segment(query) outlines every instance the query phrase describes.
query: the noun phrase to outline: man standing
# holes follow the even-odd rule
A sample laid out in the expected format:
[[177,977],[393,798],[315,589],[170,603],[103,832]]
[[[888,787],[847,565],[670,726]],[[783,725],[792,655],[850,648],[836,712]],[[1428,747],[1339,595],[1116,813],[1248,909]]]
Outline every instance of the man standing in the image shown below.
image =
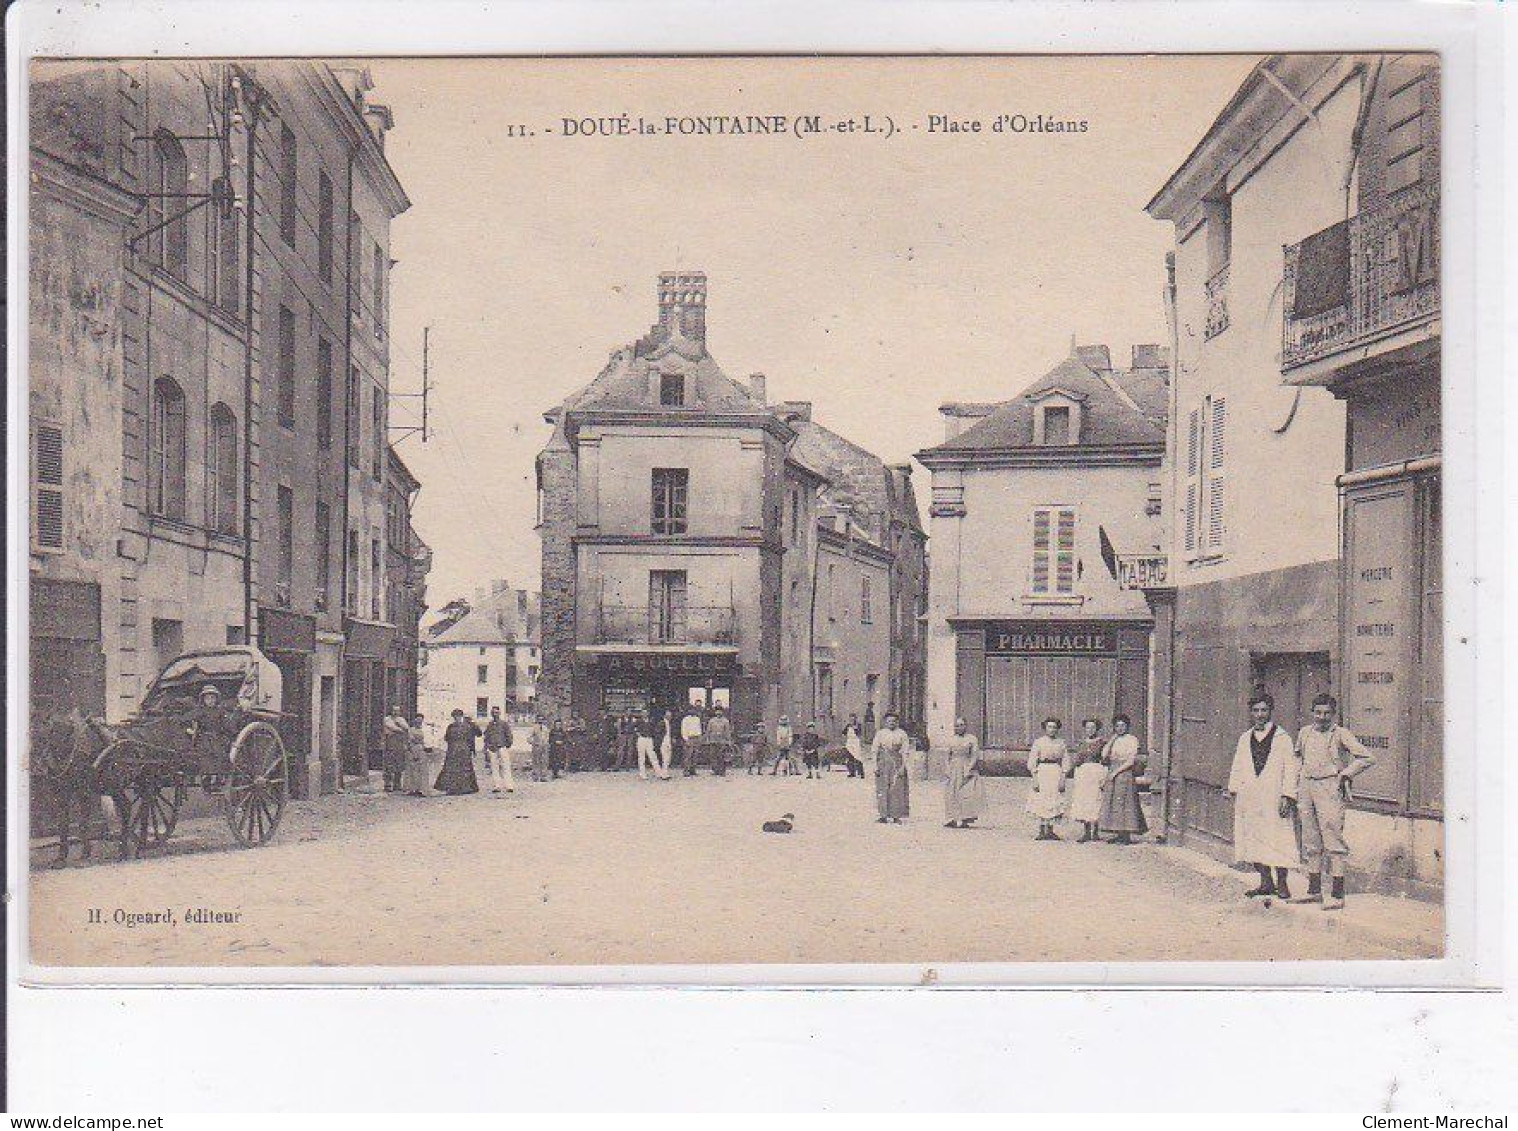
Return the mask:
[[483,738],[487,764],[494,784],[492,794],[514,793],[513,770],[510,749],[513,743],[513,737],[510,727],[502,717],[499,707],[492,707],[489,720],[485,726]]
[[[1349,849],[1344,839],[1345,803],[1352,795],[1352,779],[1376,763],[1373,756],[1350,730],[1336,723],[1337,703],[1332,694],[1320,693],[1312,702],[1313,723],[1299,731],[1296,754],[1299,779],[1296,802],[1303,857],[1308,873],[1308,891],[1298,902],[1321,902],[1323,911],[1342,909],[1345,904],[1345,864]],[[1329,875],[1332,890],[1326,898],[1322,891],[1323,875]]]
[[529,733],[531,753],[531,776],[533,781],[540,782],[549,780],[550,776],[548,742],[548,734],[547,729],[540,720],[535,720],[530,727]]
[[694,776],[697,753],[702,741],[703,733],[702,719],[695,706],[690,706],[681,721],[680,729],[685,776]]
[[550,774],[553,779],[557,779],[567,773],[568,745],[568,733],[561,717],[556,717],[550,727],[548,734],[548,753]]
[[1301,866],[1291,812],[1297,794],[1296,757],[1291,738],[1272,721],[1273,699],[1268,693],[1258,692],[1248,701],[1252,727],[1242,734],[1237,743],[1227,789],[1234,799],[1234,860],[1254,866],[1259,875],[1259,885],[1245,893],[1250,897],[1271,897],[1290,898],[1287,871]]
[[733,733],[730,721],[721,705],[714,708],[714,713],[707,726],[704,744],[707,750],[713,772],[717,776],[724,776],[732,753]]

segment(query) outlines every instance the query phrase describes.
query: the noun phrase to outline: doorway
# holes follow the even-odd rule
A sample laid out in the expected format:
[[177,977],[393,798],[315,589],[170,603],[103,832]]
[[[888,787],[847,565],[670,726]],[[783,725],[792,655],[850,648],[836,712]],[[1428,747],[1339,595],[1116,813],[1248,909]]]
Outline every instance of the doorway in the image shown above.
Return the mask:
[[1312,720],[1311,701],[1317,694],[1332,691],[1330,658],[1327,652],[1266,653],[1251,655],[1251,687],[1263,689],[1274,701],[1274,721],[1292,737]]

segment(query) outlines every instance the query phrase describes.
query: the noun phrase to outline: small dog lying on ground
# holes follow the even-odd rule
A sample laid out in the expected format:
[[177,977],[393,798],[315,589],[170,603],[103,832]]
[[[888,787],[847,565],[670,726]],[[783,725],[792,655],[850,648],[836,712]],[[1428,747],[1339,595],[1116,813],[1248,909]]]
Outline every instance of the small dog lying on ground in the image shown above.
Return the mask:
[[793,828],[794,814],[788,813],[783,815],[781,819],[763,822],[762,831],[769,833],[778,833],[787,834],[791,833]]

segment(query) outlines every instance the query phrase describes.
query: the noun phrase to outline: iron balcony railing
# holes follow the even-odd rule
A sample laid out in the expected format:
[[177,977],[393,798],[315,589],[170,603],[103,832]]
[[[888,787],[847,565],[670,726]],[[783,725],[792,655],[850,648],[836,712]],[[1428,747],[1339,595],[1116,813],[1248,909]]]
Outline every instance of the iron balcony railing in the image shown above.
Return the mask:
[[596,644],[686,644],[735,645],[737,641],[737,623],[734,609],[730,606],[691,606],[662,609],[656,606],[601,605],[597,613]]
[[1283,373],[1439,316],[1439,195],[1436,187],[1417,186],[1404,189],[1392,198],[1284,249]]

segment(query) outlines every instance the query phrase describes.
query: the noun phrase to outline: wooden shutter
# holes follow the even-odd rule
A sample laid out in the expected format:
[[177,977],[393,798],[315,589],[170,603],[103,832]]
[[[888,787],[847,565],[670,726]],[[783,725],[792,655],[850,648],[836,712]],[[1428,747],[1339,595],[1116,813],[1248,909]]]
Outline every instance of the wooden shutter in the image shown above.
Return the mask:
[[1186,482],[1183,520],[1184,530],[1184,548],[1188,558],[1195,558],[1198,546],[1197,531],[1198,481],[1200,454],[1201,413],[1197,408],[1189,413],[1188,433],[1186,453]]
[[1205,547],[1209,552],[1221,552],[1226,531],[1225,496],[1225,459],[1226,399],[1218,398],[1210,402],[1205,475],[1206,486]]
[[1057,512],[1055,551],[1056,592],[1063,594],[1074,593],[1075,576],[1075,511],[1071,509],[1062,509]]
[[34,509],[34,542],[38,548],[52,550],[63,548],[64,513],[63,430],[56,425],[36,424],[34,434],[34,482],[35,486]]
[[1049,592],[1051,565],[1051,521],[1052,513],[1049,509],[1039,508],[1034,511],[1033,520],[1033,553],[1031,579],[1031,592],[1036,594]]

